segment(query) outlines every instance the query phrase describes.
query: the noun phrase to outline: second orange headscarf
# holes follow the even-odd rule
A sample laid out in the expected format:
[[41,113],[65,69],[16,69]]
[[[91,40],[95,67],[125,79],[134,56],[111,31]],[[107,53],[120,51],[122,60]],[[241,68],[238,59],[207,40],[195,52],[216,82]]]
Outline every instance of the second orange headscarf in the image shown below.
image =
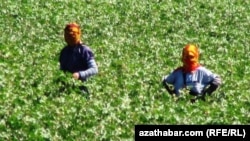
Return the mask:
[[191,72],[195,70],[200,66],[199,61],[199,51],[197,46],[193,44],[190,44],[186,45],[183,49],[182,53],[182,57],[183,67],[185,72]]

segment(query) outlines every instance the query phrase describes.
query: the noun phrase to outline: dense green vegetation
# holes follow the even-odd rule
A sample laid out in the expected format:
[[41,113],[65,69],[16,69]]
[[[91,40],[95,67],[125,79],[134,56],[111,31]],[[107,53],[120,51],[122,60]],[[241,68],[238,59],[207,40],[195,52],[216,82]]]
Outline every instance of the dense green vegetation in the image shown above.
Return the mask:
[[[133,140],[134,124],[250,124],[250,69],[249,65],[250,55],[250,14],[249,1],[243,0],[84,0],[55,0],[51,1],[41,0],[6,0],[0,3],[0,69],[0,140],[113,140]],[[184,94],[180,101],[176,101],[161,87],[161,78],[177,67],[181,65],[180,58],[182,47],[188,43],[195,43],[199,45],[202,52],[200,60],[203,65],[220,75],[223,81],[222,85],[206,102],[200,101],[190,104],[190,96]],[[63,37],[63,29],[66,24],[73,21],[79,23],[83,30],[82,40],[91,47],[94,52],[99,68],[99,74],[91,78],[86,84],[92,93],[89,100],[85,99],[75,87],[81,84],[59,71],[58,56],[65,43]]]

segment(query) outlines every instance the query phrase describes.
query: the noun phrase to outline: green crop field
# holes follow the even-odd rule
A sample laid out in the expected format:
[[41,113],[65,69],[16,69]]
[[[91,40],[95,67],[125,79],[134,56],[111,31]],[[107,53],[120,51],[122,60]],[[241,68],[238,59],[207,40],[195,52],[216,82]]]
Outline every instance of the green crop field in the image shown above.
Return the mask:
[[[250,1],[244,0],[53,0],[49,1],[43,0],[5,0],[0,3],[0,85],[0,140],[6,141],[21,140],[39,141],[48,140],[55,141],[59,140],[76,141],[86,140],[91,141],[105,141],[134,140],[134,125],[139,124],[202,124],[250,124],[250,5]],[[199,101],[190,104],[190,96],[184,91],[182,97],[177,101],[167,93],[161,84],[161,79],[182,64],[180,60],[182,47],[188,43],[195,43],[199,45],[201,52],[200,63],[221,76],[223,84],[211,97],[207,97],[207,101]],[[90,99],[84,98],[76,88],[81,82],[72,79],[70,75],[60,72],[58,60],[60,50],[64,47],[63,28],[68,22],[78,22],[82,28],[82,41],[92,48],[99,68],[99,73],[87,81],[86,85],[91,93]]]

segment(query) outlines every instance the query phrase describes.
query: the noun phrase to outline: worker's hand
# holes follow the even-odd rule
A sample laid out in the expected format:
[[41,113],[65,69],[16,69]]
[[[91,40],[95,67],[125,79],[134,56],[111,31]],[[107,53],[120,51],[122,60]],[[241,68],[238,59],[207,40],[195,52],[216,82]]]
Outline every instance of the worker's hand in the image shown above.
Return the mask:
[[73,78],[75,79],[79,79],[80,76],[78,72],[74,72],[76,73],[73,73]]

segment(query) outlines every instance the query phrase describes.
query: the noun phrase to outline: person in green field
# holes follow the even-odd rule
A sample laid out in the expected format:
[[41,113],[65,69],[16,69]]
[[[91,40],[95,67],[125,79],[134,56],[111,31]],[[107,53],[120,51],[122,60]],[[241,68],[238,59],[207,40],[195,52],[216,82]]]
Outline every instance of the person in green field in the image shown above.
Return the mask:
[[[64,31],[64,38],[67,45],[61,50],[59,59],[60,65],[60,70],[72,73],[72,77],[83,82],[84,82],[90,77],[97,74],[98,72],[98,68],[95,60],[93,51],[88,46],[81,42],[81,30],[79,25],[75,23],[70,23],[65,26]],[[89,94],[87,87],[83,85],[83,86],[79,88],[81,89],[84,94]]]
[[[221,84],[222,83],[221,78],[219,75],[214,73],[208,69],[203,66],[199,64],[199,50],[197,46],[193,44],[188,44],[183,48],[182,53],[182,59],[183,66],[179,67],[172,72],[170,74],[163,77],[162,83],[164,87],[168,92],[169,94],[173,95],[180,96],[180,90],[184,88],[186,88],[189,90],[189,94],[196,96],[201,99],[205,100],[205,95],[211,95]],[[174,89],[170,89],[169,85],[173,85]],[[197,99],[192,99],[192,103],[193,102]]]

